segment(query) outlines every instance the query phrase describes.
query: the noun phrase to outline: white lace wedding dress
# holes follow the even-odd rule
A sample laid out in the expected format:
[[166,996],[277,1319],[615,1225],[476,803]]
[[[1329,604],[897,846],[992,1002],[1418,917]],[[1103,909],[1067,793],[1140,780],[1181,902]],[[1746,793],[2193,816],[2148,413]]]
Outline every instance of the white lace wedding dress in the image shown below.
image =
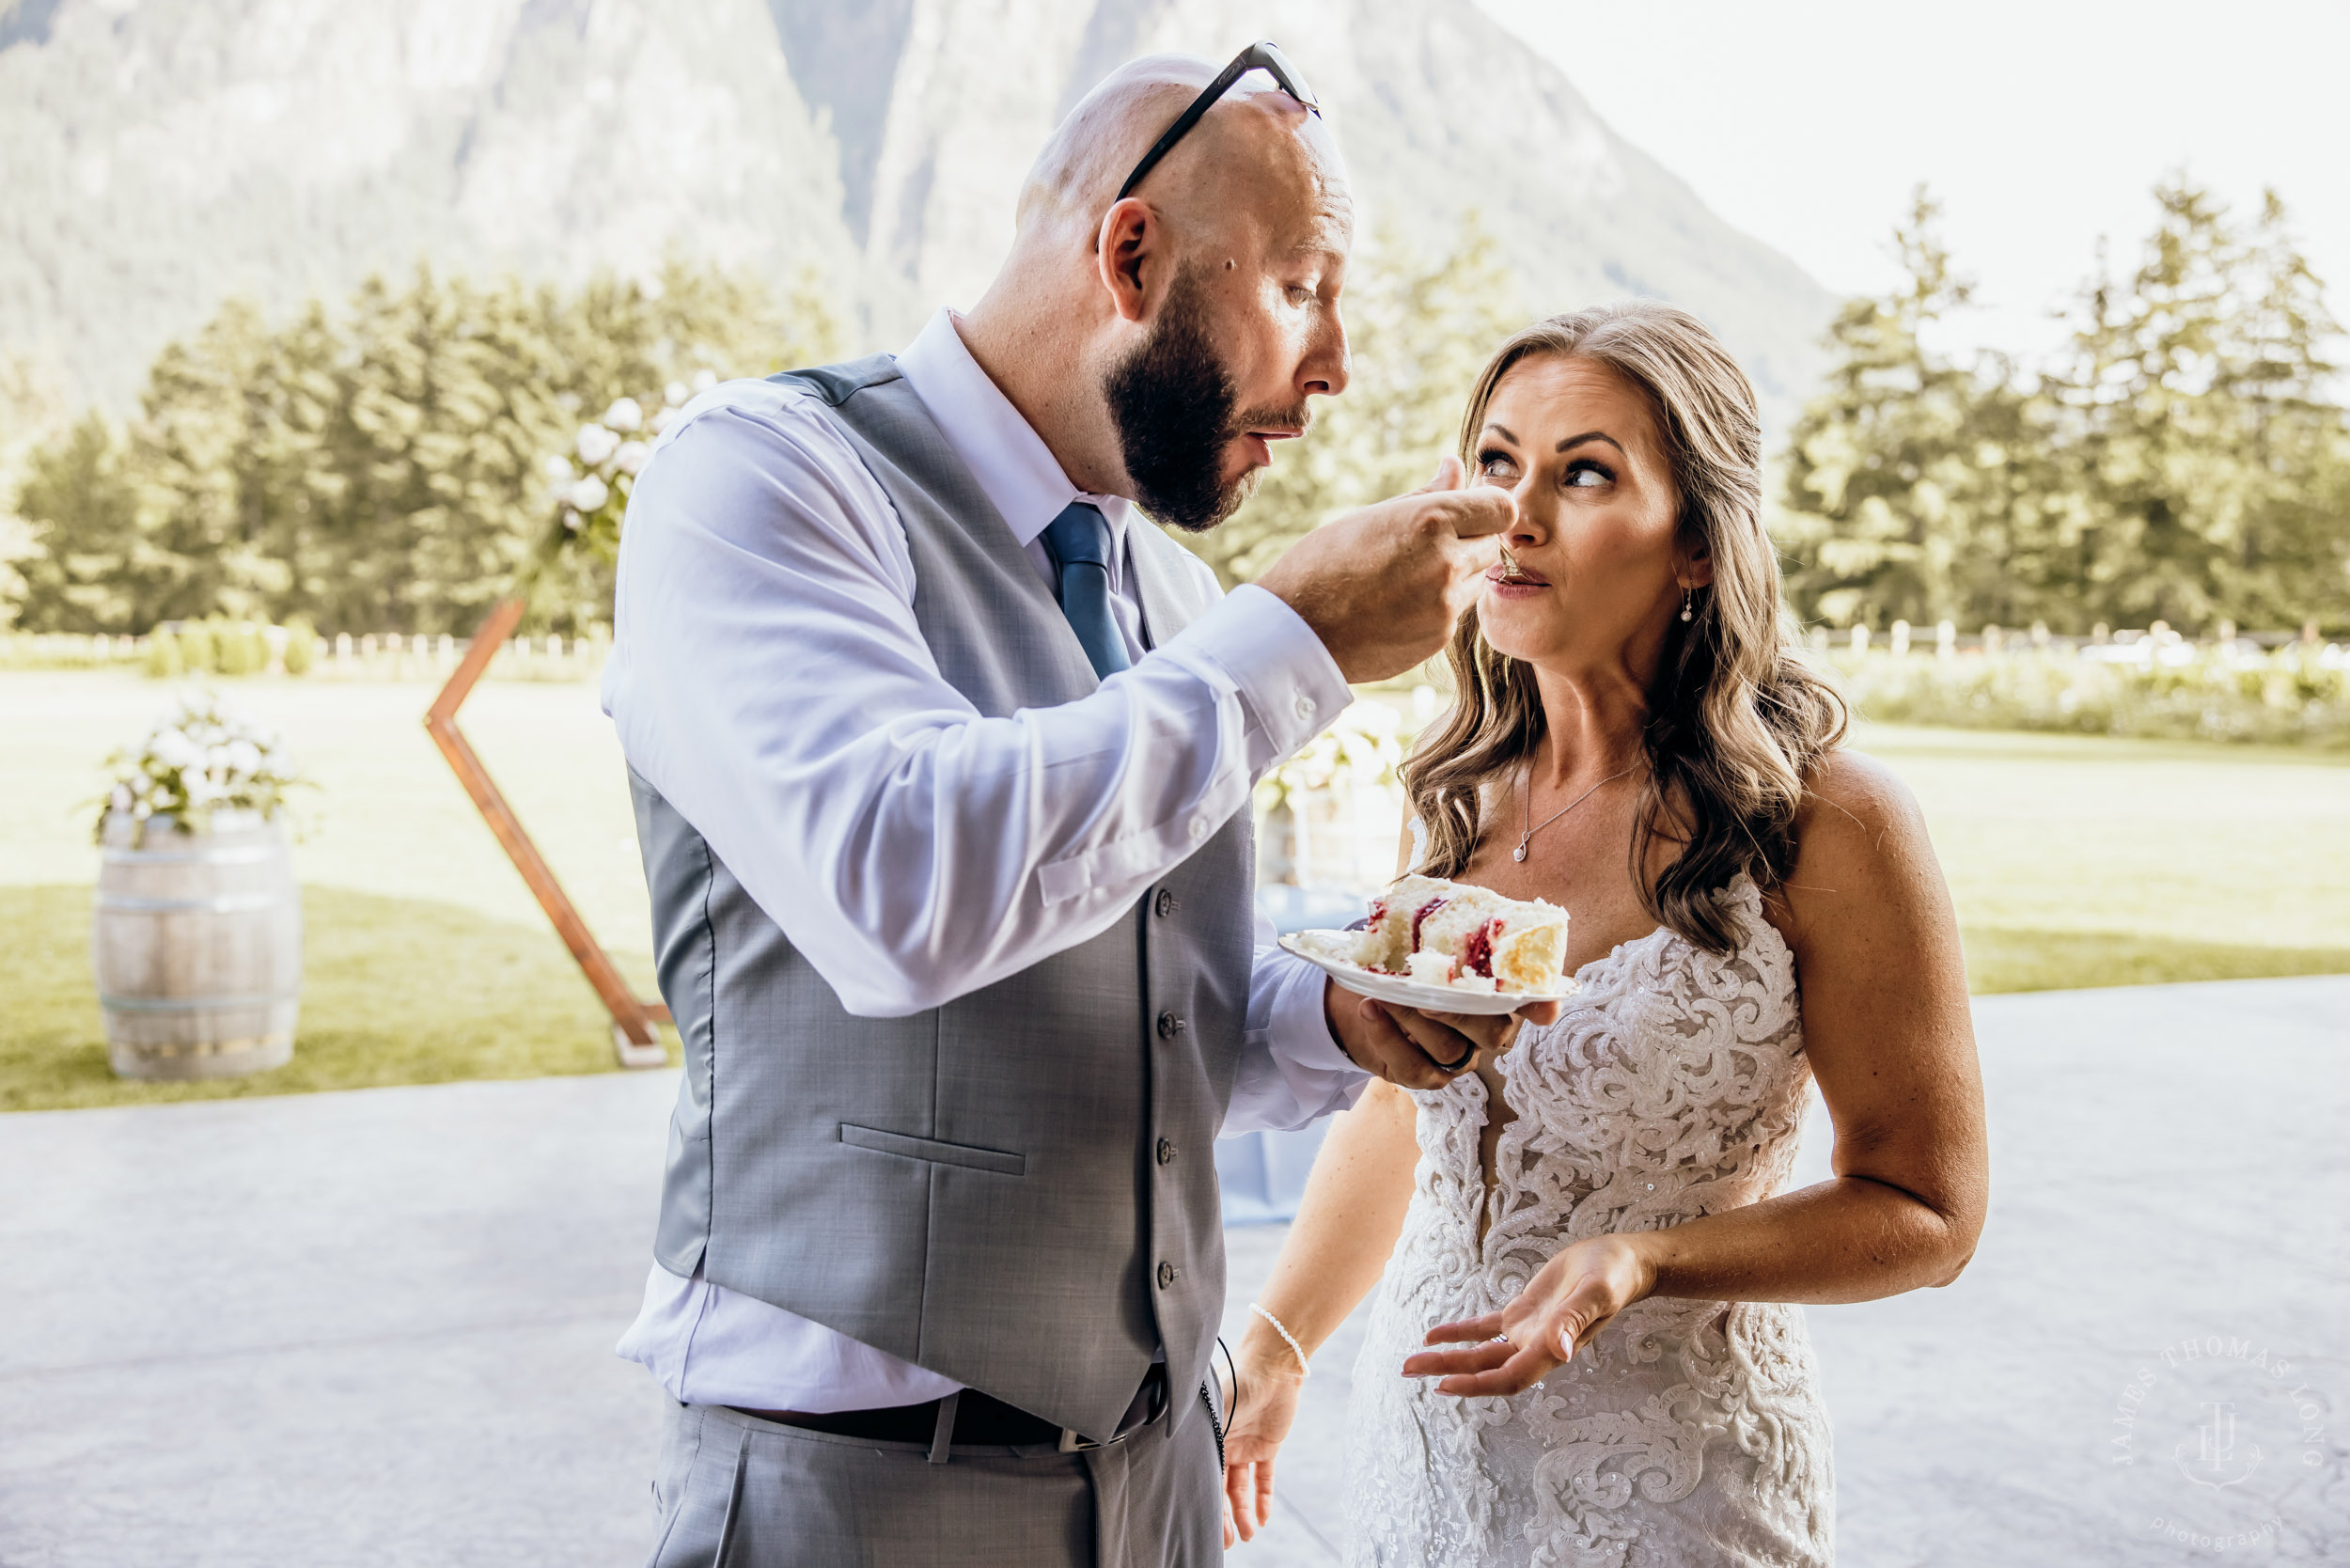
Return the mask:
[[1499,1309],[1563,1246],[1584,1236],[1660,1229],[1774,1196],[1793,1168],[1808,1081],[1792,952],[1762,915],[1759,891],[1744,877],[1729,890],[1745,935],[1730,957],[1710,955],[1663,929],[1584,968],[1579,992],[1553,1027],[1528,1028],[1496,1066],[1516,1118],[1500,1135],[1489,1197],[1479,1162],[1487,1091],[1475,1074],[1418,1094],[1417,1187],[1355,1372],[1348,1466],[1349,1564],[1421,1568],[1713,1568],[1716,1565],[1822,1565],[1832,1560],[1830,1431],[1799,1306],[1650,1298],[1619,1314],[1572,1363],[1515,1398],[1458,1399],[1398,1372],[1431,1326]]

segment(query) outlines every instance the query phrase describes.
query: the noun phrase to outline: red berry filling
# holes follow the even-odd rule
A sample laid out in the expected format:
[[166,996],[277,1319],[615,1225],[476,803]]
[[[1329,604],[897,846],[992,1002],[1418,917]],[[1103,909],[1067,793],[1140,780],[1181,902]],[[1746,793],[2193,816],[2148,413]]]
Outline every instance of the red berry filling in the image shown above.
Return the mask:
[[1462,967],[1465,972],[1478,974],[1492,978],[1492,961],[1495,939],[1506,922],[1496,917],[1469,934],[1464,945]]

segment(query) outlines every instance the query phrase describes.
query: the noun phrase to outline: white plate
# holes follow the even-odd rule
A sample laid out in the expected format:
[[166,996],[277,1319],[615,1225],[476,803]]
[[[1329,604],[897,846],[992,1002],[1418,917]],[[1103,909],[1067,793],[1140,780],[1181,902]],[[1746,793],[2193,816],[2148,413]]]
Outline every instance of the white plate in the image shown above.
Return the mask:
[[1473,1015],[1501,1015],[1531,1004],[1566,999],[1577,987],[1568,979],[1558,992],[1536,994],[1472,991],[1416,980],[1366,968],[1347,957],[1360,933],[1324,930],[1292,933],[1279,937],[1280,947],[1326,971],[1347,989],[1377,1000],[1428,1011]]

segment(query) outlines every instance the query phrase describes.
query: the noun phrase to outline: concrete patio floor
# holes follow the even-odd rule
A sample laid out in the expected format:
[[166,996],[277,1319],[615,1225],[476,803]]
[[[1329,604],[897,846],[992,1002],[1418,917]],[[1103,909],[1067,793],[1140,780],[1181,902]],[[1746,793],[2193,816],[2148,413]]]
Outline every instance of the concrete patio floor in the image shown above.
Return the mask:
[[[0,1568],[313,1564],[638,1564],[648,1548],[659,1397],[644,1374],[609,1353],[638,1300],[673,1075],[655,1074],[449,1086],[0,1119]],[[1976,1008],[1993,1113],[1994,1217],[1971,1269],[1952,1289],[1809,1312],[1837,1435],[1840,1561],[1861,1566],[2350,1561],[2350,977],[1985,998]],[[1233,1558],[1276,1568],[1339,1560],[1343,1424],[1360,1315],[1318,1359],[1271,1531]],[[1281,1239],[1272,1226],[1231,1232],[1233,1327]],[[1826,1128],[1814,1120],[1799,1181],[1825,1174]]]

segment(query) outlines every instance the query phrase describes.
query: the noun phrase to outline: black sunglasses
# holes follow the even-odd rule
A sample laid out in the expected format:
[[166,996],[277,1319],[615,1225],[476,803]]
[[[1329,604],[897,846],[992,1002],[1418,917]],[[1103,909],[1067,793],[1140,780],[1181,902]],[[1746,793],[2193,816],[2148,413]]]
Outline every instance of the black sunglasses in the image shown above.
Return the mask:
[[1125,180],[1115,199],[1123,200],[1229,89],[1249,71],[1261,69],[1270,74],[1278,87],[1314,115],[1321,115],[1320,102],[1272,41],[1261,40],[1242,51],[1219,73],[1151,148]]

